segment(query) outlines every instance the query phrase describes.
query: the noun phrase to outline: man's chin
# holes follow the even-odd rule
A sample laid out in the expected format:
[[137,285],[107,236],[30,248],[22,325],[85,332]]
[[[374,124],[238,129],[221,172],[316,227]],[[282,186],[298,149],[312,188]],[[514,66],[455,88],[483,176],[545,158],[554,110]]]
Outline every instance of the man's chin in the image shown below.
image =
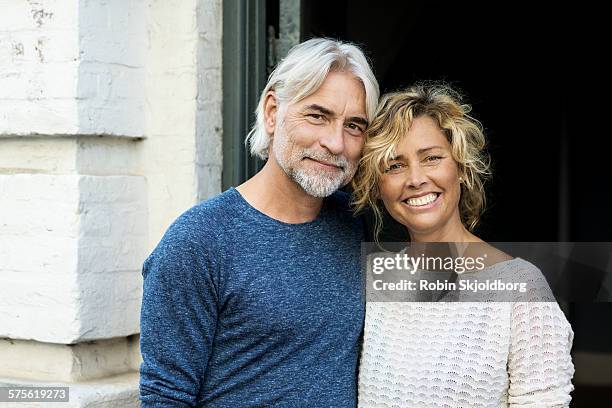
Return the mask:
[[340,187],[335,186],[327,187],[316,187],[305,185],[300,184],[300,187],[309,195],[313,197],[320,198],[324,198],[330,196],[334,193],[339,190]]
[[309,195],[318,198],[324,198],[331,195],[343,186],[344,178],[340,181],[334,180],[326,180],[315,177],[308,177],[302,174],[295,174],[294,181]]

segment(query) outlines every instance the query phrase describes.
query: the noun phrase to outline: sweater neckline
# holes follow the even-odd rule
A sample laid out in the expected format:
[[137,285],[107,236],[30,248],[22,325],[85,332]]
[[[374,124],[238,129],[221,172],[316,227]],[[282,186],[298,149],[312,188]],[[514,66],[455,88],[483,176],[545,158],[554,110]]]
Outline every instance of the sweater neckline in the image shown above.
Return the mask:
[[322,221],[326,212],[326,199],[323,199],[323,203],[320,211],[316,218],[310,221],[299,223],[290,223],[275,219],[257,209],[250,204],[235,187],[230,187],[227,192],[236,199],[241,207],[255,218],[261,221],[286,228],[308,228],[320,224]]

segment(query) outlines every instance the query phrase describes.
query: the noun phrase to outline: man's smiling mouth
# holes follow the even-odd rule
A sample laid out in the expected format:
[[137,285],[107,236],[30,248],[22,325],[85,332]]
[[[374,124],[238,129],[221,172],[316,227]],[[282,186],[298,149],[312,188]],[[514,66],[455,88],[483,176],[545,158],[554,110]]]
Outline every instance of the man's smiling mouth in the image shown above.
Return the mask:
[[343,170],[343,167],[339,165],[334,164],[324,161],[315,159],[310,157],[306,157],[305,159],[307,159],[311,161],[313,161],[322,166],[326,167],[330,169],[339,170]]

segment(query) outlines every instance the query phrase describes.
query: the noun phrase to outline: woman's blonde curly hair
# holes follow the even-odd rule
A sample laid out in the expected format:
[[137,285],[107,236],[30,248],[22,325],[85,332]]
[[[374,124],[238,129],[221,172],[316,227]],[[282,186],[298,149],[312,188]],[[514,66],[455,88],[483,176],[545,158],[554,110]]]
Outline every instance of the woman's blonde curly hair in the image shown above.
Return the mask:
[[463,103],[461,95],[448,85],[440,82],[423,82],[401,91],[390,93],[383,96],[378,106],[374,119],[365,134],[365,144],[358,171],[352,182],[352,187],[354,192],[353,207],[357,213],[368,207],[372,208],[375,218],[375,239],[377,240],[382,227],[382,213],[378,183],[386,168],[395,155],[396,146],[407,133],[414,120],[421,116],[427,116],[435,120],[446,135],[451,146],[451,155],[458,165],[459,173],[463,178],[459,208],[462,222],[471,232],[475,228],[484,210],[486,202],[484,188],[484,183],[491,174],[490,156],[485,150],[486,142],[482,126],[479,121],[470,116],[471,107]]

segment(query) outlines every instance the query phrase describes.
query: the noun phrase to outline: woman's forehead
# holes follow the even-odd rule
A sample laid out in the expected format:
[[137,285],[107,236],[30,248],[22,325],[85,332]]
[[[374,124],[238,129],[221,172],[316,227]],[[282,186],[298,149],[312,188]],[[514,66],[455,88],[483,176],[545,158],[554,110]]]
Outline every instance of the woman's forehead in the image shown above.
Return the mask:
[[428,116],[422,116],[415,119],[406,133],[399,138],[394,148],[397,156],[403,151],[408,151],[420,153],[437,148],[440,149],[450,148],[450,144],[443,129],[441,129],[436,120]]

